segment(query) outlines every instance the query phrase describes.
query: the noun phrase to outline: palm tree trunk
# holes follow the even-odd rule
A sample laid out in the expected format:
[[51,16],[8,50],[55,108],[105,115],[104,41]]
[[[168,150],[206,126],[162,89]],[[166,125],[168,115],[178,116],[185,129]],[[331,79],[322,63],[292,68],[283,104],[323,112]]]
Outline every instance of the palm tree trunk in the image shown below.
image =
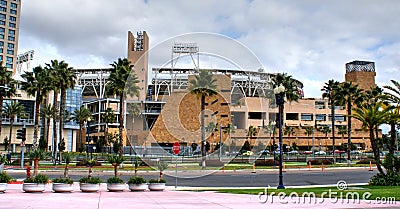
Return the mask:
[[351,102],[350,98],[348,98],[347,105],[347,113],[348,115],[347,119],[348,125],[347,129],[348,139],[347,145],[348,143],[347,152],[347,165],[350,166],[351,164],[351,135],[352,127],[351,116],[352,112],[351,107]]
[[33,160],[34,162],[34,175],[35,177],[38,173],[38,165],[39,159],[35,159]]
[[48,151],[48,142],[49,136],[50,122],[50,118],[46,118],[45,120],[46,120],[45,135],[46,151]]
[[38,132],[39,122],[40,104],[40,95],[41,97],[39,90],[36,94],[35,112],[34,124],[33,141],[33,145],[34,149],[36,149],[38,145]]
[[120,165],[117,164],[115,164],[113,165],[114,169],[114,176],[117,177],[118,177],[118,166]]
[[10,123],[9,138],[9,146],[13,145],[12,144],[11,141],[12,143],[12,137],[11,139],[12,135],[13,125],[14,121],[13,118],[10,118]]
[[376,165],[379,172],[380,173],[383,175],[385,175],[385,174],[381,166],[380,160],[380,156],[378,147],[374,136],[374,128],[370,128],[369,130],[370,134],[370,140],[374,156],[375,162],[376,160]]
[[105,134],[104,134],[106,146],[106,153],[109,153],[109,149],[108,136],[108,124],[106,121],[105,130]]
[[123,135],[122,137],[123,129],[123,118],[124,108],[123,95],[119,95],[120,97],[120,106],[119,123],[119,144],[120,142],[119,156],[123,156]]
[[65,107],[66,91],[64,90],[61,91],[60,102],[60,111],[59,116],[60,114],[59,122],[60,120],[59,125],[59,133],[60,141],[63,137],[63,129],[64,125],[65,111]]
[[332,139],[333,149],[332,147],[333,151],[333,161],[334,165],[336,163],[335,152],[335,107],[333,99],[331,100],[331,104],[332,120]]
[[3,105],[3,99],[4,101],[3,96],[0,96],[0,135],[1,137],[2,127],[2,119]]
[[201,140],[202,146],[201,144],[202,162],[202,169],[205,169],[206,167],[206,149],[205,144],[206,146],[205,137],[205,120],[204,116],[205,104],[205,95],[202,94],[201,97]]
[[388,148],[390,154],[394,155],[394,151],[396,142],[396,125],[392,120],[390,123],[391,130],[390,131],[390,140]]
[[53,165],[56,165],[57,147],[57,111],[58,109],[57,102],[58,98],[57,100],[58,95],[57,91],[54,91],[53,105],[54,109],[53,114],[53,147],[52,145],[53,153]]
[[68,178],[69,164],[66,163],[64,173],[64,178]]

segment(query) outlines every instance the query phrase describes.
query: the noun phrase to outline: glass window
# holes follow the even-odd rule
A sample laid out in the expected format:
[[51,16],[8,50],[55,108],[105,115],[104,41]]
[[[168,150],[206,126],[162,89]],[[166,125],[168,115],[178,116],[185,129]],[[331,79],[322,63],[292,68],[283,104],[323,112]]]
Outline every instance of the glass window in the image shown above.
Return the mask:
[[5,20],[6,19],[6,15],[4,14],[0,14],[0,19]]
[[11,8],[17,9],[15,8],[17,8],[17,4],[13,3],[11,3]]
[[326,119],[326,114],[317,114],[316,116],[316,120],[319,121],[325,121]]
[[3,0],[0,0],[0,5],[2,5],[6,6],[7,4],[7,2]]
[[0,34],[0,39],[4,39],[4,34]]
[[[15,41],[15,38],[11,36],[8,36],[8,40],[11,41]],[[0,39],[1,37],[2,36],[3,40],[4,39],[4,35],[1,35],[0,35]]]
[[10,13],[16,15],[17,13],[17,11],[13,9],[10,9]]
[[14,54],[14,51],[12,50],[7,50],[7,54],[12,55]]
[[297,113],[286,113],[286,120],[299,120],[299,116],[298,118],[299,114]]
[[7,8],[1,6],[0,9],[1,12],[6,12],[7,10]]
[[15,22],[16,22],[16,17],[12,16],[10,16],[10,21]]
[[13,61],[13,57],[8,57],[7,55],[6,60],[7,63],[12,63]]
[[9,63],[7,63],[6,66],[6,68],[12,69],[13,67],[13,65]]
[[9,27],[16,28],[16,24],[14,23],[9,22]]
[[4,46],[4,42],[2,41],[0,41],[0,46]]
[[4,60],[3,59],[3,56],[1,54],[0,56],[0,61]]
[[[10,36],[14,36],[15,34],[15,30],[9,29],[8,33],[9,35]],[[3,27],[3,31],[4,33],[4,29]],[[0,30],[1,30],[1,29],[0,28]]]
[[0,20],[0,25],[5,25],[5,21]]
[[8,49],[14,49],[14,44],[12,43],[8,43],[7,47],[8,45]]
[[302,113],[301,116],[301,120],[304,121],[313,121],[313,114],[309,113]]
[[[339,121],[343,122],[346,121],[346,117],[343,115],[335,115],[335,121]],[[332,115],[329,115],[329,121],[332,121]]]

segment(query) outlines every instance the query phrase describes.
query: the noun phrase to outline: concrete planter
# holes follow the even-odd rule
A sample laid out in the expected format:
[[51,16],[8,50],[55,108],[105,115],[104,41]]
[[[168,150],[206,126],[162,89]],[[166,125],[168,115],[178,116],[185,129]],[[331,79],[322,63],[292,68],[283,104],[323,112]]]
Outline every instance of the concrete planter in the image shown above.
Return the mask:
[[100,184],[95,184],[85,183],[81,183],[80,186],[80,190],[83,192],[98,192],[100,188]]
[[148,189],[148,185],[145,183],[141,184],[129,184],[129,189],[132,191],[144,191]]
[[45,184],[43,183],[44,184],[32,183],[23,183],[23,189],[22,187],[23,191],[24,191],[28,193],[39,192],[43,192],[45,189]]
[[54,192],[60,192],[58,193],[65,192],[72,192],[74,189],[73,184],[57,183],[53,183],[52,188]]
[[121,192],[125,190],[126,188],[126,184],[124,183],[107,183],[107,187],[108,191],[113,192]]
[[165,183],[150,183],[149,186],[150,191],[161,191],[165,190]]
[[7,183],[0,183],[0,192],[5,192],[7,188]]

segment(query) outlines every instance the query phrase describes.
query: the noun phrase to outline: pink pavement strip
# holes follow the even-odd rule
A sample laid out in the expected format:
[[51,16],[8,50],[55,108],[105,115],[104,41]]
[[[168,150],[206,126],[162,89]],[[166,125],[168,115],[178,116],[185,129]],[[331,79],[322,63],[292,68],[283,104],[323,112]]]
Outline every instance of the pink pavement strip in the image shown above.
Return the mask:
[[289,203],[285,204],[279,202],[277,197],[274,197],[272,204],[270,198],[266,203],[262,202],[266,196],[261,196],[261,201],[259,195],[246,195],[219,193],[208,191],[204,192],[178,191],[168,190],[161,192],[130,192],[128,189],[123,192],[107,192],[105,183],[101,185],[101,191],[96,193],[83,193],[79,191],[79,186],[76,182],[74,185],[74,192],[70,193],[53,193],[51,190],[51,184],[46,184],[46,191],[42,193],[24,193],[22,190],[22,185],[8,185],[6,193],[0,194],[0,209],[6,208],[19,209],[42,209],[46,208],[57,209],[73,209],[82,208],[93,209],[97,208],[106,209],[135,208],[163,208],[167,209],[194,208],[253,208],[292,208],[313,208],[318,209],[322,208],[326,209],[335,208],[400,208],[400,201],[395,204],[376,204],[375,202],[369,203],[363,201],[359,204],[337,203],[333,203],[327,199],[324,200],[318,199],[316,204]]

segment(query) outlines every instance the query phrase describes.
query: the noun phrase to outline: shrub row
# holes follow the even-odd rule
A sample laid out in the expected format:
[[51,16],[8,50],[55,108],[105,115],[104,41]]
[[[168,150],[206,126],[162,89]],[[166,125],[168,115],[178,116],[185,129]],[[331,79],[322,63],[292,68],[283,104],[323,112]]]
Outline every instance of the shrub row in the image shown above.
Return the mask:
[[328,165],[333,164],[333,160],[331,159],[316,159],[314,160],[310,160],[309,159],[308,164],[311,163],[311,165],[322,165],[323,162],[324,165]]

